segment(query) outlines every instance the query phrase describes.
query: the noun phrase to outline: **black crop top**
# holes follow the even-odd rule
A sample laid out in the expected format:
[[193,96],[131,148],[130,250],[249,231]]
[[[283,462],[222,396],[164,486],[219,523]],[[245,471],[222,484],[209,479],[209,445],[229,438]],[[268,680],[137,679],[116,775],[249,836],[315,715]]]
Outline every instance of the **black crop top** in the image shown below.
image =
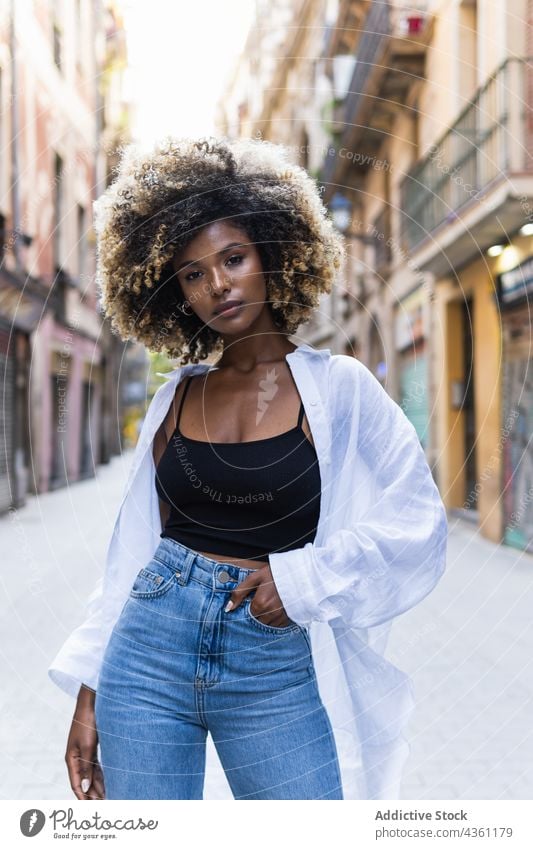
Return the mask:
[[188,438],[179,431],[179,422],[184,400],[190,384],[190,376],[181,399],[176,428],[161,457],[156,470],[156,488],[159,497],[171,506],[170,514],[160,537],[170,537],[195,550],[248,559],[268,560],[268,554],[301,547],[315,538],[320,508],[321,480],[316,452],[301,427],[304,409],[301,403],[297,425],[290,430],[268,438],[238,443],[218,443]]

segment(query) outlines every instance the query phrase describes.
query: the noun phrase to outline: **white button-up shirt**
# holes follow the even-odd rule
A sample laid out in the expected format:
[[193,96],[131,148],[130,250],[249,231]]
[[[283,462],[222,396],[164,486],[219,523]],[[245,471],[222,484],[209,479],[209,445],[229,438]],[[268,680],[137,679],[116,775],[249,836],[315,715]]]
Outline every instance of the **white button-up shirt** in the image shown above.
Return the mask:
[[[331,723],[339,757],[345,799],[396,799],[409,747],[404,731],[415,702],[411,678],[383,657],[392,620],[418,603],[432,590],[445,570],[448,525],[446,512],[413,425],[368,369],[356,359],[304,344],[285,356],[305,409],[318,457],[322,486],[319,520],[315,539],[302,547],[268,556],[272,575],[287,615],[297,623],[309,626],[312,652],[320,694]],[[139,570],[153,557],[162,530],[153,456],[153,439],[172,402],[178,383],[188,375],[206,372],[210,364],[187,364],[166,374],[167,381],[158,389],[147,411],[107,552],[104,574],[88,599],[86,617],[64,643],[48,670],[52,681],[75,698],[83,682],[96,691],[104,650]]]

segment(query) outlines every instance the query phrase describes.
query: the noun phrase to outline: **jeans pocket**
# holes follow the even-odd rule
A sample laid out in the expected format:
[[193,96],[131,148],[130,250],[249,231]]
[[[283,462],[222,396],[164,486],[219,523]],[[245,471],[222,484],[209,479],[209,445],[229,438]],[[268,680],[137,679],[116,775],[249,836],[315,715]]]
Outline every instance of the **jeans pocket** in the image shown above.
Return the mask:
[[138,599],[142,598],[147,599],[158,598],[167,593],[174,584],[176,580],[176,573],[174,568],[155,558],[153,558],[146,566],[140,569],[136,576],[130,591],[130,597]]
[[252,624],[267,633],[280,634],[287,633],[300,630],[300,626],[296,623],[285,626],[278,627],[263,623],[252,614],[251,609],[251,604],[253,600],[249,597],[244,598],[245,611],[245,615]]

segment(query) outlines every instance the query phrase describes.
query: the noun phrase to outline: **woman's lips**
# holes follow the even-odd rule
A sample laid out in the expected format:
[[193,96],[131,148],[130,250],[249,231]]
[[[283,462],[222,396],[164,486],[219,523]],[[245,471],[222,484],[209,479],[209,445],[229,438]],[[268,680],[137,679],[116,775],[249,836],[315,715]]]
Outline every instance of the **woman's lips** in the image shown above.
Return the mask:
[[243,302],[238,302],[230,306],[221,309],[215,313],[215,317],[221,316],[232,315],[238,312],[243,306]]

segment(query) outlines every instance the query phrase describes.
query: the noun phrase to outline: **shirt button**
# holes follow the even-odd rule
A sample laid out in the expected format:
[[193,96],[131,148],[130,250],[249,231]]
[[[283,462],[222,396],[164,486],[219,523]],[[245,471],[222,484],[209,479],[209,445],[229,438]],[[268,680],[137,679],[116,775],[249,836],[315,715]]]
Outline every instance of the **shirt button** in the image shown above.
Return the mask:
[[219,579],[221,582],[225,582],[229,580],[230,576],[228,572],[224,570],[219,573]]
[[312,399],[310,402],[310,404],[314,406],[315,405],[318,403],[316,399]]

